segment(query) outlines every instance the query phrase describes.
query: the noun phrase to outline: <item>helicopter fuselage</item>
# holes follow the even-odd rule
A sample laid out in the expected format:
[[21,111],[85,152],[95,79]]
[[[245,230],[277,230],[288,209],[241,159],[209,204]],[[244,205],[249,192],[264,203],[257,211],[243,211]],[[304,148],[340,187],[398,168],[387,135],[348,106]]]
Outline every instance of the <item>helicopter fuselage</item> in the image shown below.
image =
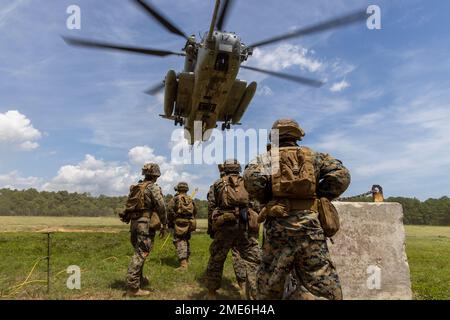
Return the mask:
[[[223,122],[222,129],[229,129],[232,124],[238,124],[253,97],[256,90],[256,83],[252,83],[249,87],[245,81],[237,79],[241,63],[247,59],[248,54],[237,35],[233,33],[215,31],[210,39],[206,37],[200,44],[195,44],[195,38],[191,37],[185,47],[186,57],[184,71],[175,78],[174,71],[170,71],[166,79],[165,113],[166,118],[174,118],[177,124],[184,124],[185,128],[189,134],[188,138],[191,142],[208,140],[212,129],[217,128],[217,122]],[[202,130],[200,138],[198,132],[194,132],[195,124],[198,121],[202,123]],[[169,114],[173,109],[174,115]]]

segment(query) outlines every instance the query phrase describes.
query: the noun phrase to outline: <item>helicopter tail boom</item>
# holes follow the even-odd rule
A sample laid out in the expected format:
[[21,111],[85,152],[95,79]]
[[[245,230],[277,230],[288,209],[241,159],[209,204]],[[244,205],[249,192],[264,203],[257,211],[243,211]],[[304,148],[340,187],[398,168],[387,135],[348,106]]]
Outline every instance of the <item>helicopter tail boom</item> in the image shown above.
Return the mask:
[[208,42],[209,43],[213,41],[213,37],[215,29],[217,22],[218,15],[221,1],[220,0],[216,0],[213,16],[209,31],[207,40]]

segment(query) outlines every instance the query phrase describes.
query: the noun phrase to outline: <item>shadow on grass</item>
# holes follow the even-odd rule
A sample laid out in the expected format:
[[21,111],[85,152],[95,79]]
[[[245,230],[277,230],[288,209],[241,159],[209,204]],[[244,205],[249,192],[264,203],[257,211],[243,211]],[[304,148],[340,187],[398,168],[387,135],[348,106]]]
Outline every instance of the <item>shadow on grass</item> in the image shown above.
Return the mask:
[[160,258],[161,263],[167,266],[175,268],[178,268],[180,265],[179,261],[177,257],[169,256],[171,257],[164,257]]
[[113,289],[119,290],[121,291],[125,291],[126,289],[126,282],[123,280],[117,280],[117,279],[109,286]]

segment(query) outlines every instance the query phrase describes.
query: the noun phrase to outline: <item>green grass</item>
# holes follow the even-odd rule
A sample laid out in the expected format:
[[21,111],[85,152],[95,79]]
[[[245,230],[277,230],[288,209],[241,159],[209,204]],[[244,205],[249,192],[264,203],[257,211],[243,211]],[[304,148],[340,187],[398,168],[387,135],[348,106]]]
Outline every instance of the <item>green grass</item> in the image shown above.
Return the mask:
[[450,227],[409,226],[406,226],[406,249],[411,273],[412,287],[415,299],[441,299],[450,300]]
[[[122,299],[126,270],[133,252],[129,240],[128,226],[122,224],[115,218],[74,218],[0,217],[0,289],[3,299]],[[413,291],[415,299],[450,299],[450,227],[436,227],[406,226],[406,247],[411,273]],[[211,240],[204,232],[207,222],[201,219],[198,223],[198,232],[194,234],[191,244],[192,252],[190,270],[185,273],[174,270],[178,265],[174,247],[169,239],[163,247],[163,241],[156,239],[154,248],[145,266],[145,272],[151,280],[151,288],[155,290],[152,299],[202,299],[205,293],[200,282],[209,257],[208,248]],[[23,283],[38,258],[46,257],[47,244],[45,234],[27,231],[43,231],[47,229],[65,231],[52,234],[52,288],[50,296],[46,295],[46,286],[44,282],[31,282],[15,291],[14,286]],[[230,259],[226,260],[223,287],[219,293],[221,298],[227,299],[240,297],[234,285],[235,281]],[[78,265],[82,271],[82,290],[67,290],[66,283],[67,277],[66,268],[71,265]],[[44,281],[46,277],[46,260],[40,260],[28,281]]]
[[[46,286],[45,282],[31,283],[15,293],[12,287],[23,282],[37,259],[46,255],[47,246],[46,235],[31,233],[0,233],[0,287],[4,299],[121,299],[124,291],[124,280],[128,264],[133,251],[129,242],[129,233],[125,232],[111,234],[103,233],[59,233],[52,235],[52,288],[50,296],[46,296]],[[191,262],[188,273],[174,270],[178,265],[175,250],[170,238],[163,247],[164,241],[156,239],[154,248],[145,266],[145,273],[151,280],[151,288],[157,290],[152,294],[152,299],[204,299],[205,292],[201,283],[202,276],[209,257],[208,249],[210,240],[206,234],[198,234],[193,237],[191,244],[192,249]],[[239,298],[239,291],[232,285],[235,281],[231,264],[228,258],[225,268],[224,277],[224,288],[218,292],[223,299]],[[67,277],[66,268],[71,265],[78,265],[82,271],[81,283],[82,287],[81,291],[67,289],[66,285]],[[46,280],[46,260],[41,260],[30,279],[34,281]]]

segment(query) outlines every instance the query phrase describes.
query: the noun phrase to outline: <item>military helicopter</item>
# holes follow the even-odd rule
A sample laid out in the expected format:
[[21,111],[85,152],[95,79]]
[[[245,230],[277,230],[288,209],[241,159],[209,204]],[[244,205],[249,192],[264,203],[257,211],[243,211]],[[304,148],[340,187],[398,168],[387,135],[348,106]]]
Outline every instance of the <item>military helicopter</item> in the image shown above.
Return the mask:
[[[361,10],[308,27],[295,30],[288,33],[251,44],[247,47],[235,33],[223,31],[233,0],[216,0],[212,20],[208,31],[198,42],[195,35],[188,36],[154,6],[143,0],[132,0],[141,9],[170,32],[185,39],[186,43],[181,52],[131,46],[127,46],[70,37],[63,37],[67,44],[83,47],[114,50],[163,57],[173,55],[185,57],[184,71],[177,73],[173,70],[168,71],[164,81],[145,92],[154,96],[164,89],[164,113],[161,117],[174,121],[174,125],[185,126],[185,136],[191,145],[198,141],[206,141],[210,139],[211,129],[217,128],[217,122],[222,123],[222,130],[230,129],[232,125],[239,125],[241,120],[257,90],[257,83],[252,81],[249,85],[246,81],[237,78],[240,68],[245,69],[314,87],[321,87],[324,82],[295,75],[288,74],[242,65],[252,54],[254,49],[285,40],[308,35],[362,21],[368,18],[365,10]],[[201,135],[195,134],[196,123],[201,123]]]

